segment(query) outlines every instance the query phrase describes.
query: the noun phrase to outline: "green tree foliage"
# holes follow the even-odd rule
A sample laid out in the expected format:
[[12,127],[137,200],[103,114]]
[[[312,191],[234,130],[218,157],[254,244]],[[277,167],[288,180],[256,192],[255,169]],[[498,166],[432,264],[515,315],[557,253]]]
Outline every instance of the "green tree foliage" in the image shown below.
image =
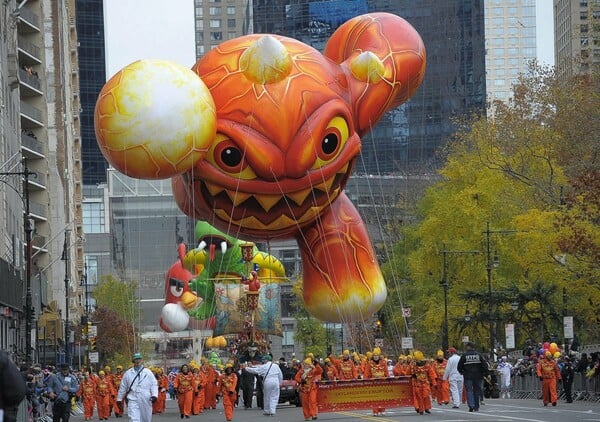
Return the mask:
[[133,322],[138,321],[140,315],[139,300],[136,291],[137,287],[135,283],[130,283],[124,282],[110,275],[102,276],[101,282],[97,285],[92,294],[98,307],[105,307],[114,311],[119,317]]
[[101,282],[97,285],[92,294],[96,302],[96,309],[92,316],[92,321],[97,327],[97,346],[101,363],[122,363],[122,357],[127,356],[131,357],[134,352],[139,351],[138,333],[136,328],[140,315],[139,299],[136,294],[136,284],[126,283],[117,279],[111,275],[102,276]]
[[97,326],[97,347],[99,354],[99,362],[120,362],[123,355],[131,357],[136,350],[136,338],[134,326],[131,321],[126,320],[119,316],[116,311],[104,306],[98,306],[93,314],[94,322]]
[[310,316],[303,305],[302,294],[302,281],[300,277],[295,282],[292,288],[292,292],[296,299],[296,306],[298,310],[295,314],[296,326],[294,336],[294,342],[303,344],[305,348],[304,354],[313,353],[314,356],[326,356],[326,350],[327,334],[322,322]]
[[[387,280],[409,280],[392,286],[390,300],[411,305],[417,346],[432,351],[439,347],[443,320],[442,257],[440,250],[480,250],[478,255],[448,255],[450,343],[457,344],[466,334],[484,348],[489,342],[489,302],[491,298],[497,339],[504,342],[503,323],[519,321],[516,346],[526,338],[542,339],[555,331],[562,338],[561,310],[575,316],[575,331],[583,342],[599,341],[598,334],[586,328],[595,320],[600,299],[598,204],[600,180],[598,173],[600,111],[598,73],[565,81],[558,80],[551,70],[533,65],[529,74],[519,80],[512,103],[493,105],[493,117],[474,117],[464,124],[444,152],[446,162],[440,173],[443,179],[428,190],[420,204],[420,222],[406,231],[400,250],[412,250],[404,257],[395,256],[384,268]],[[488,243],[491,255],[499,256],[500,266],[491,270],[493,296],[489,296],[487,283]],[[464,315],[467,304],[474,318],[465,324]],[[562,288],[567,288],[566,301],[563,305]],[[518,302],[518,311],[512,311],[512,302]],[[488,222],[491,226],[489,235],[485,233]],[[397,313],[390,319],[399,321]]]

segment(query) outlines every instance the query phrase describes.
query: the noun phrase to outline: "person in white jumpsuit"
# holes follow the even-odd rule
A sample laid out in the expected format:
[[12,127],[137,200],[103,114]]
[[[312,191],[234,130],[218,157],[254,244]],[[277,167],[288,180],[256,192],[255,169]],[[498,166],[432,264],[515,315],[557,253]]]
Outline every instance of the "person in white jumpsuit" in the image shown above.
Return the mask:
[[454,347],[450,347],[448,350],[450,357],[448,358],[446,367],[443,376],[443,380],[448,380],[452,400],[453,408],[457,409],[460,407],[462,400],[462,395],[464,379],[463,375],[458,372],[458,364],[460,357]]
[[117,396],[116,400],[119,405],[126,398],[128,416],[131,422],[150,422],[152,419],[152,403],[158,398],[158,384],[156,379],[151,370],[143,366],[143,359],[141,353],[135,353],[132,359],[134,366],[126,371],[122,379]]
[[507,360],[507,356],[502,356],[501,361],[497,366],[497,370],[501,376],[501,398],[510,398],[511,390],[511,378],[513,367]]
[[264,415],[273,416],[276,414],[276,407],[278,403],[280,394],[280,385],[283,379],[283,374],[278,364],[273,363],[271,355],[266,355],[262,358],[265,363],[255,366],[251,366],[249,362],[246,370],[249,372],[263,377],[264,405]]

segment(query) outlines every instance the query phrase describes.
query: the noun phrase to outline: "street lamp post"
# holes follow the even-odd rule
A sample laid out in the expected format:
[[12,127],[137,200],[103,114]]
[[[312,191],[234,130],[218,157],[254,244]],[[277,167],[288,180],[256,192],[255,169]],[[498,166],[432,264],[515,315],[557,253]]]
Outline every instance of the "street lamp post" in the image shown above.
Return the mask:
[[448,265],[447,254],[477,254],[481,252],[477,251],[457,250],[447,250],[444,243],[443,248],[441,252],[443,259],[443,266],[442,279],[439,284],[442,285],[444,292],[444,320],[442,338],[442,350],[448,350],[449,344],[449,332],[448,309],[448,292],[449,288],[448,277]]
[[25,209],[24,216],[24,227],[26,247],[25,252],[26,275],[25,278],[26,290],[24,311],[26,323],[25,336],[25,363],[29,366],[32,362],[32,350],[31,337],[33,314],[31,279],[32,269],[31,265],[32,249],[32,241],[33,223],[30,218],[30,209],[29,184],[30,176],[37,176],[34,172],[29,171],[26,158],[23,158],[23,171],[17,172],[1,172],[0,176],[15,175],[23,176],[24,180],[23,185],[23,196],[17,191],[22,200],[24,200]]
[[84,326],[86,346],[85,365],[86,369],[90,367],[90,359],[89,352],[90,354],[89,339],[90,334],[89,331],[89,323],[90,319],[89,314],[88,290],[87,269],[87,264],[84,264],[84,269],[83,278],[85,297],[84,308],[85,306],[84,313],[85,317],[84,322],[85,322]]
[[486,258],[487,256],[486,265],[487,278],[488,296],[488,307],[489,329],[490,360],[495,361],[494,355],[495,353],[495,332],[493,310],[492,283],[492,269],[498,267],[499,263],[497,254],[494,254],[493,259],[491,253],[491,243],[490,238],[491,234],[502,234],[515,233],[517,230],[490,230],[490,223],[487,221],[486,231],[482,233],[486,234]]
[[70,360],[69,339],[70,335],[69,322],[69,281],[69,262],[68,241],[70,230],[65,230],[65,238],[64,242],[62,259],[65,263],[65,276],[64,280],[65,288],[65,330],[64,334],[65,338],[64,342],[65,344],[65,363],[70,364]]

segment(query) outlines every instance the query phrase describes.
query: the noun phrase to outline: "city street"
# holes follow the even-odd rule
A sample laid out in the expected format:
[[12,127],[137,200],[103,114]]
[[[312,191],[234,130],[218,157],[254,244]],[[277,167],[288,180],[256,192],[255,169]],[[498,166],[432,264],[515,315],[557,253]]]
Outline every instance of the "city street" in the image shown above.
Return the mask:
[[[366,420],[383,422],[392,421],[400,421],[405,422],[416,421],[477,422],[513,421],[524,422],[583,422],[600,421],[600,403],[580,401],[569,404],[560,401],[557,407],[543,407],[541,400],[519,400],[493,399],[486,402],[479,412],[468,413],[468,407],[454,409],[443,406],[434,405],[430,415],[419,416],[412,408],[401,408],[389,409],[383,417],[373,417],[370,411],[362,411],[323,413],[318,416],[318,421],[351,421]],[[234,420],[248,422],[268,421],[272,422],[283,421],[303,421],[302,409],[294,406],[286,405],[280,405],[277,409],[276,417],[263,416],[260,409],[235,409]],[[189,421],[218,422],[226,420],[219,404],[216,410],[209,410],[199,416],[192,416]],[[168,400],[167,405],[167,413],[153,416],[154,421],[169,420],[179,420],[179,414],[176,401]],[[83,420],[83,416],[77,416],[70,419],[77,421]],[[97,421],[96,415],[92,420]]]

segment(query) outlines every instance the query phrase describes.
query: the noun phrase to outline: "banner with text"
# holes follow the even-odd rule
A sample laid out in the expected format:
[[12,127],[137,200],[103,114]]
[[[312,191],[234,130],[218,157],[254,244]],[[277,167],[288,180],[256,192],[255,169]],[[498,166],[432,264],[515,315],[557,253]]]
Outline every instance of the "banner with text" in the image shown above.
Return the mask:
[[391,408],[400,407],[409,407],[414,405],[413,400],[412,385],[410,377],[391,377],[389,378],[356,380],[346,381],[325,381],[318,383],[317,399],[319,412],[329,412],[371,409],[375,407]]

